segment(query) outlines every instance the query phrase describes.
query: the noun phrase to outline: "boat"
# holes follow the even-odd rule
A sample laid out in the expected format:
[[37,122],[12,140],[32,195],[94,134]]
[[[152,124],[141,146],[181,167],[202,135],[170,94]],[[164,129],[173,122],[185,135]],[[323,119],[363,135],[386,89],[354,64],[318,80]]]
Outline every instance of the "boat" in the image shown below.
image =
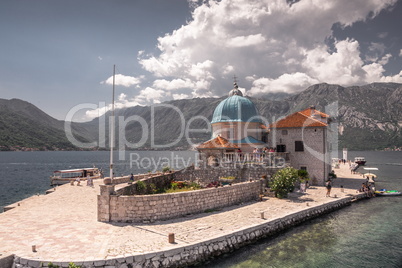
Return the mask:
[[365,165],[366,161],[364,157],[355,157],[354,162],[359,165]]
[[51,186],[53,186],[65,184],[73,182],[78,179],[79,179],[83,180],[88,178],[95,179],[101,178],[101,171],[97,168],[80,168],[82,169],[78,169],[58,170],[54,171],[52,176],[50,176],[50,181]]
[[400,191],[394,190],[390,190],[382,189],[378,191],[375,191],[375,194],[379,196],[398,196],[402,194]]

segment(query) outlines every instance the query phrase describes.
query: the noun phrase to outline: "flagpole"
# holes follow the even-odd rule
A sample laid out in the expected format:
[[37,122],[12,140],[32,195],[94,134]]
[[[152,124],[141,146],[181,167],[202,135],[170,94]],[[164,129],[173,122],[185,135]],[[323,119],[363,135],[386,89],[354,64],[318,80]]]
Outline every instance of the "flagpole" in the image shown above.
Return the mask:
[[115,125],[115,109],[114,105],[115,87],[115,65],[113,65],[113,84],[112,103],[112,114],[110,126],[110,177],[112,181],[114,176],[113,171],[113,151],[114,143]]

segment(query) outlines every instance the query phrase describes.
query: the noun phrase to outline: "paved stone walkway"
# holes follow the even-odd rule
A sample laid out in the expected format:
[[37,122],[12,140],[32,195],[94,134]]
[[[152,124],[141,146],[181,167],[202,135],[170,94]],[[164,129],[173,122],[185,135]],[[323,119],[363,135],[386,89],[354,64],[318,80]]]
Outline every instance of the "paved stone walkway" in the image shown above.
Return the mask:
[[[15,254],[21,257],[46,261],[81,261],[100,260],[133,255],[140,253],[150,253],[198,242],[220,236],[273,219],[282,217],[309,207],[323,204],[348,195],[354,194],[364,180],[360,175],[351,175],[347,165],[341,165],[341,169],[335,170],[339,178],[335,180],[330,199],[325,196],[326,188],[313,186],[308,189],[306,194],[292,193],[288,199],[279,199],[267,196],[262,202],[253,202],[227,208],[217,211],[190,216],[174,220],[163,221],[147,224],[107,223],[97,222],[97,197],[100,181],[95,181],[95,187],[79,186],[64,185],[57,188],[53,193],[46,195],[33,196],[19,202],[20,205],[9,211],[0,214],[0,255]],[[175,233],[176,244],[168,244],[168,233]],[[36,245],[37,252],[32,252],[32,245]],[[265,219],[261,219],[261,212],[264,212]],[[340,185],[344,185],[344,192],[341,191]]]

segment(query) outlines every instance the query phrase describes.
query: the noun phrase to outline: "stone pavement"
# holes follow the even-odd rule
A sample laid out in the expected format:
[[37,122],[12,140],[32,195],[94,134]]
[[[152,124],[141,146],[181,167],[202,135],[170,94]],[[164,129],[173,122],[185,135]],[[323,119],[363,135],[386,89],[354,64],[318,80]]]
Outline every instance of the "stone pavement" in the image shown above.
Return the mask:
[[[195,243],[228,234],[270,220],[280,218],[295,212],[332,201],[336,198],[340,198],[355,194],[357,189],[364,180],[361,175],[351,175],[347,165],[341,165],[341,168],[336,170],[338,177],[335,181],[330,198],[325,197],[326,188],[314,186],[309,188],[305,194],[291,193],[288,199],[279,199],[266,196],[262,202],[252,202],[219,210],[214,212],[192,215],[178,219],[145,224],[127,223],[106,223],[97,221],[97,197],[100,181],[95,181],[95,187],[87,187],[84,182],[79,186],[64,185],[56,188],[53,193],[46,195],[33,196],[20,202],[15,208],[0,214],[0,255],[14,254],[25,258],[56,262],[103,260],[113,258],[160,251]],[[168,244],[168,233],[175,233],[176,244]],[[32,252],[32,245],[36,246],[36,252]],[[264,212],[265,219],[261,219],[261,212]],[[340,185],[345,188],[341,191]]]

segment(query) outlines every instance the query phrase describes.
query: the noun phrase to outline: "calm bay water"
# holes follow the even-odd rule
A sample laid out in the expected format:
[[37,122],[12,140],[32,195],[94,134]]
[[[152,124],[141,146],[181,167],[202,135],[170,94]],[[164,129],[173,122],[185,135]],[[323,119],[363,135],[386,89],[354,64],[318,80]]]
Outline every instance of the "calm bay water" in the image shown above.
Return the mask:
[[[230,267],[243,268],[272,267],[301,268],[323,267],[328,268],[363,267],[402,267],[402,196],[395,197],[379,197],[359,202],[323,217],[310,221],[294,228],[272,239],[268,239],[244,248],[224,257],[203,265],[202,267],[218,268]],[[348,158],[352,159],[356,156],[364,156],[367,161],[367,166],[380,168],[375,172],[378,176],[376,184],[377,188],[395,189],[402,190],[402,152],[373,152],[349,152]]]
[[[3,206],[14,203],[20,200],[36,194],[42,194],[50,188],[50,177],[55,170],[65,169],[84,168],[95,166],[103,170],[105,176],[109,176],[110,153],[106,151],[88,151],[66,152],[57,151],[53,152],[0,152],[0,214],[3,210]],[[195,155],[195,151],[140,151],[130,152],[126,151],[124,155],[124,161],[117,151],[114,154],[114,170],[115,176],[143,173],[150,171],[162,170],[163,166],[167,165],[175,169],[183,168],[189,164],[194,163]]]
[[[272,239],[266,240],[244,248],[224,257],[202,265],[202,267],[328,267],[402,267],[402,196],[397,197],[381,197],[359,202],[323,217],[311,221],[294,228]],[[42,194],[49,188],[49,177],[54,170],[95,166],[104,169],[106,177],[109,173],[109,152],[0,152],[0,211],[2,211],[2,206],[13,203],[37,193]],[[115,174],[143,173],[154,169],[160,170],[166,164],[177,169],[194,162],[196,152],[156,152],[125,152],[126,160],[119,160],[119,155],[115,153]],[[379,167],[377,183],[377,188],[381,188],[402,190],[402,152],[349,152],[349,159],[359,156],[366,156],[367,166]]]

